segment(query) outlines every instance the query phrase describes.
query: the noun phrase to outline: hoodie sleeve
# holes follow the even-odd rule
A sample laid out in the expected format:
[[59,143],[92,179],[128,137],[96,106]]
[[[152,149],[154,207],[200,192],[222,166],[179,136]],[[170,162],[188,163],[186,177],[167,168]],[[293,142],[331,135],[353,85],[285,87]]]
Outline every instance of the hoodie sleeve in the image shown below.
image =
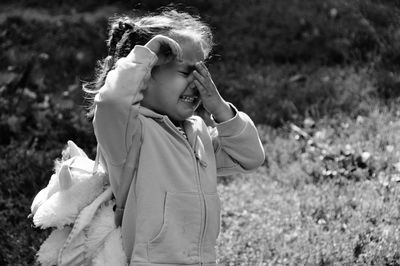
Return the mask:
[[146,83],[150,77],[151,70],[157,60],[157,56],[152,51],[145,47],[136,45],[127,57],[118,60],[115,68],[108,73],[104,85],[99,91],[94,100],[95,104],[95,111],[93,123],[94,130],[97,140],[100,145],[102,154],[107,164],[107,168],[121,168],[125,162],[132,141],[132,137],[135,132],[141,132],[138,128],[140,124],[138,118],[139,103],[142,98],[142,90],[145,89]]
[[253,122],[248,115],[239,111],[231,104],[230,104],[235,113],[235,116],[229,120],[216,124],[216,126],[211,134],[213,143],[217,166],[217,173],[219,176],[228,175],[239,172],[246,173],[262,165],[265,159],[265,153],[256,128]]

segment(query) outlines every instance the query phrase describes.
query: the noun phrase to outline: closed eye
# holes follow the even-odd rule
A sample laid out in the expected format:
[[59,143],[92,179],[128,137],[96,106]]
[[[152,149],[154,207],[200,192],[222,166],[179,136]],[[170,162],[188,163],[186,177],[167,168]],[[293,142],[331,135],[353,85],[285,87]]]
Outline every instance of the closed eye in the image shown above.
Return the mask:
[[190,72],[183,71],[179,71],[177,72],[185,76],[186,77],[190,75],[192,73]]

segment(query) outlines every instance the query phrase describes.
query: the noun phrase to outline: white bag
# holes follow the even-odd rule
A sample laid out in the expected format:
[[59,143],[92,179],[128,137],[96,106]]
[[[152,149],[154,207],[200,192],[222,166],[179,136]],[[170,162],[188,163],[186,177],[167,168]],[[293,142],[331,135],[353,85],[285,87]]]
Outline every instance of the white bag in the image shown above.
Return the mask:
[[65,160],[56,162],[55,172],[52,176],[47,187],[41,190],[34,199],[31,208],[34,225],[43,229],[48,228],[54,228],[49,237],[43,242],[37,254],[40,265],[127,265],[127,259],[123,249],[121,231],[115,224],[115,215],[113,209],[115,203],[109,183],[107,174],[98,162],[98,155],[95,161],[89,159],[87,155],[73,141],[68,141],[68,147],[64,152]]

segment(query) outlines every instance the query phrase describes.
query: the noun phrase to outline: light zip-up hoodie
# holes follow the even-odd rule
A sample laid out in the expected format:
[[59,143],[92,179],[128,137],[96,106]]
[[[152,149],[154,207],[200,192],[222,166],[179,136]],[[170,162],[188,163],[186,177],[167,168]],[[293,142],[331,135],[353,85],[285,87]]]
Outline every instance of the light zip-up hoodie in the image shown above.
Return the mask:
[[187,137],[183,136],[167,116],[158,114],[151,110],[140,106],[139,94],[150,77],[151,70],[157,60],[157,56],[146,47],[137,45],[126,58],[119,59],[115,68],[108,73],[105,83],[95,98],[95,116],[93,122],[95,133],[103,155],[103,162],[109,174],[112,190],[115,197],[123,178],[132,178],[134,162],[129,161],[137,147],[132,147],[132,136],[142,133],[142,142],[136,180],[132,182],[125,207],[122,223],[122,231],[124,248],[131,265],[138,266],[147,265],[216,265],[216,256],[215,247],[220,227],[220,201],[217,191],[217,175],[227,175],[239,172],[247,172],[256,168],[264,162],[265,154],[256,129],[250,118],[244,113],[239,111],[232,105],[235,115],[232,119],[218,124],[211,131],[200,117],[192,116],[183,122],[183,127]]

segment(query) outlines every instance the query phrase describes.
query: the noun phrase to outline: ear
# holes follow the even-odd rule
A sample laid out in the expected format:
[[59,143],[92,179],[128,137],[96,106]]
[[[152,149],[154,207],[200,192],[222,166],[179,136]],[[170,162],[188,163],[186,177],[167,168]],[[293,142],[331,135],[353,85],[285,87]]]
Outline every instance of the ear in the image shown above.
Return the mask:
[[88,157],[84,151],[76,145],[73,141],[69,140],[67,143],[70,151],[70,158],[74,157],[75,156],[82,156],[86,158],[88,158]]
[[65,190],[69,189],[72,185],[72,176],[68,165],[64,164],[66,165],[62,165],[62,166],[59,173],[59,178],[60,190]]

